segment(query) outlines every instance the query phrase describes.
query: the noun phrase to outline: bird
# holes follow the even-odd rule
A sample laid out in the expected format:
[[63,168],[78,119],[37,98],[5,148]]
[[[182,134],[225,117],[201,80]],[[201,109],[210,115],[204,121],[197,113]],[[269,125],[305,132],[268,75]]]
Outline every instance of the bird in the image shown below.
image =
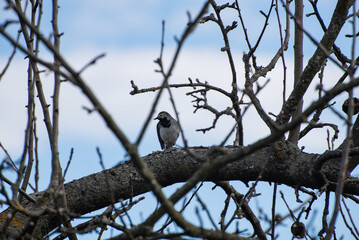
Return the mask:
[[[353,104],[354,102],[353,109],[353,115],[357,114],[359,111],[359,99],[354,97],[353,98]],[[343,113],[344,111],[347,115],[349,114],[348,110],[349,106],[349,98],[346,100],[345,100],[342,106],[342,107]]]
[[157,124],[157,133],[158,137],[161,147],[162,151],[164,149],[166,150],[174,146],[179,136],[180,130],[179,124],[178,123],[169,113],[165,111],[161,111],[158,115],[154,120],[160,120]]

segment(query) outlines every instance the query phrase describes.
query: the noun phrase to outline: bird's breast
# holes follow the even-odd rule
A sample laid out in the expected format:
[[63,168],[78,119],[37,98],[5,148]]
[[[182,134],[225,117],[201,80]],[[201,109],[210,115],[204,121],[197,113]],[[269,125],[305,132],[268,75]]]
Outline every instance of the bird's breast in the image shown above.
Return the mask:
[[174,129],[170,127],[168,128],[162,127],[160,130],[160,134],[163,141],[166,142],[175,142],[177,140],[179,133]]

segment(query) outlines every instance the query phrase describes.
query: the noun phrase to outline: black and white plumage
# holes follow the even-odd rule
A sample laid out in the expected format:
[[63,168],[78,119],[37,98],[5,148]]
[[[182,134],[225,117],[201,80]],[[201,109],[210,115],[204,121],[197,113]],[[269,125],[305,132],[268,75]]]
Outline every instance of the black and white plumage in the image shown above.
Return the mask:
[[161,149],[168,149],[174,146],[179,136],[180,130],[178,122],[168,113],[162,110],[154,120],[159,120],[159,121],[157,125],[157,133],[158,137],[161,147]]

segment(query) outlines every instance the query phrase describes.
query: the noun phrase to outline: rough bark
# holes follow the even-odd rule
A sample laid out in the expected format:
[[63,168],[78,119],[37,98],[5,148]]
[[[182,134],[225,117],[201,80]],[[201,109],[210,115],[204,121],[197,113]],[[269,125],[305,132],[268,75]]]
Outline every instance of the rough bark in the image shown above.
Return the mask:
[[[340,151],[326,152],[320,155],[302,152],[292,143],[280,143],[280,147],[268,146],[233,162],[207,176],[205,180],[212,181],[235,180],[246,182],[257,180],[259,175],[261,175],[260,181],[274,182],[294,187],[301,186],[314,189],[322,188],[326,182],[323,177],[333,182],[326,185],[328,190],[335,190],[335,182],[340,166]],[[127,199],[149,191],[151,187],[142,177],[130,160],[108,170],[102,171],[65,184],[65,188],[69,212],[73,214],[84,214],[107,206],[112,203],[112,195],[116,201]],[[200,168],[203,163],[191,157],[185,150],[174,149],[166,152],[155,152],[144,157],[144,159],[153,171],[160,184],[165,187],[175,183],[183,182],[190,178],[196,170]],[[49,213],[37,220],[37,224],[32,236],[43,236],[61,223],[54,213]],[[196,147],[189,149],[200,156],[207,156],[210,160],[237,152],[238,148],[229,146],[222,148]],[[24,214],[17,213],[14,218],[17,222],[15,228],[9,228],[8,234],[13,237],[19,236],[30,221],[35,221]],[[344,193],[359,195],[359,180],[353,178],[346,183]],[[40,209],[34,203],[24,202],[24,207],[29,210]],[[32,196],[39,200],[44,198],[42,193],[38,193]],[[357,154],[358,150],[354,149],[351,154]]]

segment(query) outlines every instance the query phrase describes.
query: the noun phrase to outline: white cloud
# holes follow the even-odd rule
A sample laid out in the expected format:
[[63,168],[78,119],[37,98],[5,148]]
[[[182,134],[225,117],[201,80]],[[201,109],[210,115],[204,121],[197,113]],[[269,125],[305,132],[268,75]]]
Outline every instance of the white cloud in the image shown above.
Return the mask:
[[[153,71],[158,68],[153,61],[159,55],[161,27],[160,23],[162,19],[166,19],[166,45],[163,59],[166,66],[171,61],[174,49],[172,36],[181,34],[187,19],[185,10],[189,9],[194,17],[201,4],[194,3],[187,7],[185,3],[172,7],[173,3],[157,4],[143,2],[140,8],[134,1],[113,1],[100,4],[95,1],[62,3],[60,10],[60,29],[66,33],[62,38],[63,50],[67,59],[76,69],[80,69],[98,54],[106,52],[106,56],[84,72],[83,77],[106,107],[120,127],[133,142],[136,138],[147,116],[157,93],[147,93],[134,96],[128,95],[131,90],[130,80],[134,80],[139,88],[158,86],[162,80],[161,75]],[[110,165],[123,158],[122,148],[97,113],[89,114],[81,108],[92,106],[79,89],[68,83],[64,83],[61,88],[60,117],[60,145],[64,150],[64,160],[70,148],[75,146],[75,154],[80,159],[88,159],[90,154],[97,161],[94,149],[98,144],[105,153],[111,153]],[[186,42],[170,81],[174,83],[186,83],[188,77],[205,81],[231,92],[231,75],[226,54],[219,51],[223,44],[219,32],[213,22],[200,26]],[[26,119],[26,69],[27,63],[21,56],[17,55],[8,73],[0,83],[0,140],[10,152],[18,157],[22,149]],[[185,135],[190,145],[208,145],[217,144],[226,136],[233,125],[233,120],[228,117],[220,119],[216,129],[204,134],[195,130],[212,125],[213,115],[200,109],[195,115],[191,97],[184,94],[192,89],[173,89],[176,104],[180,113],[180,119],[185,131]],[[266,77],[271,79],[268,86],[258,96],[266,112],[279,113],[282,100],[282,79],[281,62],[278,67]],[[269,131],[252,106],[244,118],[244,137],[247,144],[267,135]],[[238,31],[229,33],[233,38],[231,43],[236,66],[239,88],[244,89],[244,70],[242,62],[242,56],[245,43]],[[326,149],[326,130],[316,131],[301,141],[299,145],[306,145],[306,151],[320,152]],[[151,121],[149,128],[141,144],[141,153],[145,154],[159,149],[155,128],[155,121]],[[266,33],[263,43],[265,47],[257,51],[257,59],[260,64],[267,64],[269,60],[268,49],[275,50],[279,47],[271,44],[270,39],[277,41],[278,36],[270,36],[276,31]],[[327,89],[334,84],[341,74],[336,66],[331,65],[326,68],[324,85]],[[39,108],[37,121],[41,147],[48,150],[47,135],[43,126],[42,112]],[[293,63],[290,57],[292,49],[290,45],[286,59],[288,84],[287,93],[288,97],[292,84]],[[208,101],[222,111],[230,102],[222,96],[213,93]],[[53,76],[46,73],[42,75],[48,101],[51,105]],[[156,111],[165,110],[173,113],[169,97],[165,90]],[[305,97],[305,107],[317,96],[314,81]],[[328,109],[323,115],[322,121],[334,121],[343,129],[342,123],[335,118]],[[257,21],[245,20],[249,29],[259,25]],[[258,11],[254,9],[243,12],[247,18],[254,12],[259,15]],[[339,108],[345,96],[338,97],[336,107]],[[247,9],[248,2],[241,3],[242,9]],[[3,67],[7,56],[1,58],[0,63]],[[149,39],[156,39],[156,48]],[[121,39],[129,40],[123,45]],[[234,136],[226,143],[231,144]],[[262,83],[266,80],[262,78],[258,81]],[[44,54],[47,50],[43,49],[40,53]],[[251,40],[257,35],[252,33]],[[45,13],[44,19],[50,19]],[[253,31],[259,31],[257,26]],[[343,131],[340,136],[343,139]]]
[[[162,80],[161,75],[153,71],[157,68],[153,61],[158,55],[157,50],[143,48],[136,51],[130,50],[114,51],[83,72],[83,77],[106,107],[120,127],[133,140],[137,137],[139,130],[147,116],[157,93],[148,93],[132,96],[128,93],[131,91],[130,80],[134,80],[140,89],[159,85]],[[0,120],[1,134],[1,141],[11,150],[21,149],[26,121],[26,61],[16,60],[13,64],[5,78],[0,84],[0,94],[1,98],[0,111],[6,113]],[[73,138],[77,141],[82,138],[87,142],[91,139],[95,142],[107,142],[116,141],[96,112],[89,114],[81,107],[85,106],[91,108],[91,104],[76,87],[69,83],[63,83],[61,88],[60,117],[60,135],[66,139]],[[180,83],[187,82],[188,77],[202,81],[207,81],[213,85],[217,85],[230,92],[231,80],[230,70],[224,52],[202,49],[185,48],[180,57],[171,79],[171,83]],[[220,120],[216,129],[204,135],[194,130],[210,126],[214,116],[201,110],[195,114],[191,97],[184,94],[192,89],[186,89],[173,89],[177,106],[180,113],[180,119],[184,127],[186,136],[191,145],[209,145],[218,143],[229,131],[233,125],[233,120],[228,117]],[[271,79],[269,86],[259,94],[259,98],[266,112],[278,114],[282,100],[282,72],[278,68],[266,76]],[[247,144],[269,133],[265,125],[252,107],[244,118],[245,140]],[[72,52],[67,57],[76,69],[79,69],[99,53],[95,51],[91,52]],[[143,143],[143,148],[157,150],[158,146],[151,139],[156,138],[154,128],[156,122],[152,120]],[[222,110],[231,103],[225,97],[215,94],[209,99],[209,103]],[[328,67],[325,74],[326,78],[326,86],[332,85],[341,73],[333,67]],[[44,87],[47,91],[47,101],[51,104],[51,97],[52,74],[43,74]],[[165,92],[156,111],[167,110],[173,113],[168,94]],[[238,59],[237,70],[239,87],[243,89],[244,81],[242,65]],[[305,107],[316,97],[314,82],[306,97]],[[289,83],[293,67],[291,60],[287,57],[288,78]],[[38,129],[43,130],[42,113],[38,110]],[[169,63],[173,49],[166,49],[164,60]],[[313,152],[324,148],[316,142]],[[287,89],[289,92],[292,84],[288,83]],[[269,58],[263,56],[263,62]],[[46,132],[41,135],[46,137]],[[240,60],[240,54],[236,57]],[[40,107],[38,101],[36,107]],[[340,100],[337,105],[341,105]]]
[[[135,14],[127,7],[136,5],[135,1],[111,1],[101,5],[96,1],[88,1],[81,7],[76,6],[77,2],[71,1],[72,12],[64,6],[60,10],[60,16],[67,16],[60,28],[66,32],[61,41],[67,45],[64,49],[66,58],[77,71],[99,54],[105,51],[107,55],[85,71],[82,76],[127,136],[134,142],[148,114],[157,93],[148,93],[131,96],[130,80],[134,80],[139,88],[159,86],[162,80],[161,74],[153,72],[158,68],[153,61],[159,56],[161,20],[166,18],[166,45],[164,55],[164,62],[167,67],[173,55],[173,34],[179,35],[182,31],[186,17],[185,12],[181,10],[168,12],[152,2],[137,8]],[[99,145],[107,168],[112,166],[125,158],[121,145],[109,130],[97,113],[88,114],[82,107],[91,105],[82,92],[70,83],[63,83],[61,89],[60,116],[60,155],[63,167],[66,165],[71,146],[75,149],[73,160],[65,181],[81,177],[101,170],[95,148]],[[226,54],[219,51],[223,44],[219,32],[212,24],[201,25],[186,43],[170,80],[171,84],[187,82],[188,77],[219,86],[231,92],[231,75]],[[23,147],[26,116],[27,93],[26,62],[21,55],[17,55],[8,72],[0,84],[0,140],[15,159],[19,156]],[[192,146],[217,144],[222,141],[234,124],[233,119],[226,117],[219,120],[217,128],[203,135],[195,129],[211,126],[214,115],[200,109],[195,115],[191,97],[185,95],[190,89],[185,89],[172,89],[188,143]],[[278,67],[266,76],[271,79],[267,88],[258,95],[265,111],[278,114],[282,100],[282,79],[281,62]],[[38,108],[37,115],[37,123],[40,148],[40,170],[41,176],[40,189],[46,188],[50,172],[50,157],[47,136],[44,128],[42,112]],[[267,135],[269,131],[252,106],[244,118],[244,131],[245,144],[249,144]],[[314,131],[300,142],[299,146],[306,146],[306,152],[323,152],[326,148],[326,129]],[[232,41],[239,86],[243,90],[244,80],[244,70],[241,57],[246,44],[233,32],[231,36],[237,41]],[[141,154],[144,155],[159,149],[155,128],[156,121],[151,121],[140,147]],[[327,90],[342,75],[336,66],[330,65],[326,68],[324,84]],[[51,103],[53,75],[43,72],[43,82],[48,102]],[[230,103],[223,96],[211,94],[210,103],[222,110]],[[166,110],[173,113],[168,94],[165,90],[156,111]],[[293,62],[290,58],[291,53],[287,53],[286,64],[288,68],[287,76],[288,80],[287,98],[291,89],[292,83]],[[139,41],[138,45],[128,47],[119,43],[115,47],[111,46],[111,40],[120,42],[119,38],[127,34],[128,39]],[[139,37],[136,31],[151,32],[148,37],[157,38],[156,47],[150,46],[147,39],[134,39]],[[322,121],[332,121],[338,124],[340,129],[345,129],[341,122],[328,110],[322,115]],[[305,97],[305,107],[317,96],[314,81]],[[266,64],[271,57],[259,51],[257,58],[259,63]],[[343,93],[337,100],[335,107],[339,109],[342,102],[346,97]],[[6,57],[0,57],[0,67],[5,65]],[[247,21],[249,27],[259,25],[254,21]],[[341,131],[337,146],[343,138],[345,131]],[[265,41],[266,48],[278,49]],[[160,15],[153,18],[159,11],[167,16]],[[0,150],[0,160],[5,156]],[[227,143],[232,144],[233,135]],[[201,40],[202,32],[207,36]],[[242,3],[253,4],[250,0]],[[41,107],[36,100],[37,108]],[[177,143],[182,146],[182,140]],[[268,34],[267,38],[273,37]]]

